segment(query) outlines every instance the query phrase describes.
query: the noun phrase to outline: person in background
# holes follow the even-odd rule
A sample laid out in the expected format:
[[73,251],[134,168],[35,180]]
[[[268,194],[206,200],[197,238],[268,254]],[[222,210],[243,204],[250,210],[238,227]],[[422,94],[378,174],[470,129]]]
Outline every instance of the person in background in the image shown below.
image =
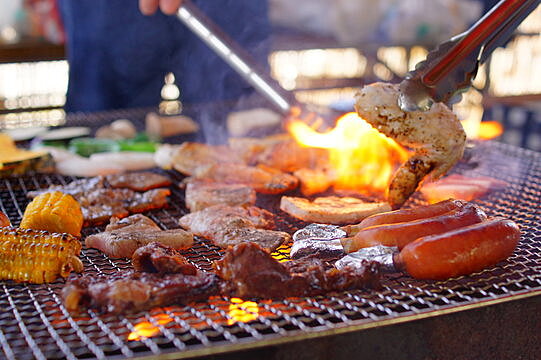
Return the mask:
[[[164,83],[164,76],[172,71],[181,90],[181,99],[185,104],[237,99],[254,91],[251,87],[174,16],[183,0],[129,0],[58,0],[66,35],[66,46],[69,65],[69,81],[65,109],[70,112],[81,111],[95,111],[124,108],[157,106],[160,101],[160,91]],[[268,17],[268,5],[266,0],[194,0],[195,4],[230,36],[255,57],[259,63],[266,64],[269,50],[270,23]]]

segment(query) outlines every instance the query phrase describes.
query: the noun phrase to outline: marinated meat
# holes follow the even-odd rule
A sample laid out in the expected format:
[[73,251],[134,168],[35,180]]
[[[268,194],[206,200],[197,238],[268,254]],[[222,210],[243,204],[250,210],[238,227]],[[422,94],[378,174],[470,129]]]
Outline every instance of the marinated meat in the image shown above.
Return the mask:
[[158,174],[150,172],[132,172],[130,173],[112,174],[105,177],[106,180],[110,187],[115,188],[126,188],[140,192],[171,185],[171,181],[168,177]]
[[122,231],[127,232],[141,231],[154,230],[161,231],[161,229],[156,223],[146,216],[139,214],[135,214],[128,217],[120,219],[121,218],[113,217],[110,219],[110,223],[106,226],[105,231],[108,232],[122,229]]
[[223,248],[247,241],[256,242],[268,251],[272,251],[285,242],[290,241],[290,235],[284,232],[268,230],[274,226],[273,215],[267,211],[253,206],[245,207],[233,207],[222,205],[217,205],[186,215],[180,218],[179,223],[183,228],[187,229],[193,233],[211,240],[218,246]]
[[369,216],[374,214],[391,210],[389,203],[369,203],[353,197],[339,197],[333,196],[317,198],[313,201],[303,198],[282,196],[280,204],[280,209],[285,212],[304,221],[311,222],[333,224],[346,224],[357,223]]
[[241,159],[237,157],[235,153],[225,146],[214,146],[200,143],[190,142],[184,142],[173,153],[171,161],[174,169],[183,174],[191,176],[202,171],[212,165],[218,165],[235,162],[242,163]]
[[87,247],[99,249],[112,258],[131,257],[137,249],[152,242],[158,242],[169,246],[175,249],[181,249],[190,247],[193,243],[193,235],[181,229],[162,230],[154,224],[154,226],[150,225],[150,219],[142,220],[142,215],[138,215],[133,224],[123,227],[119,227],[117,219],[112,223],[109,228],[114,230],[107,230],[101,233],[88,236],[85,241]]
[[217,164],[206,167],[197,172],[195,177],[199,179],[230,184],[243,184],[249,186],[259,193],[270,194],[278,194],[295,189],[298,185],[298,179],[294,176],[266,166],[261,165],[257,166],[251,166],[235,163],[227,163],[225,164]]
[[163,188],[150,190],[142,193],[135,192],[129,189],[116,189],[104,188],[74,196],[81,206],[85,223],[85,226],[103,223],[113,216],[119,218],[127,217],[131,213],[138,213],[154,209],[162,208],[167,205],[167,198],[170,194],[170,190]]
[[[27,196],[31,198],[43,193],[51,191],[59,191],[72,195],[80,204],[84,220],[84,226],[97,225],[107,221],[111,217],[123,218],[127,216],[131,213],[138,213],[167,206],[167,198],[170,194],[170,190],[166,188],[157,188],[143,192],[137,192],[128,188],[112,188],[110,183],[103,177],[96,177],[76,180],[66,185],[52,185],[48,189],[29,192]],[[119,174],[109,178],[119,187],[123,181],[133,180],[130,188],[146,188],[163,183],[162,177],[158,178],[151,176],[149,180],[146,179],[146,173],[134,172],[123,178]]]
[[213,243],[222,248],[227,248],[243,242],[251,242],[256,243],[268,252],[271,252],[275,250],[281,245],[290,241],[291,237],[287,232],[268,230],[248,227],[230,228],[226,227],[216,232],[212,239]]
[[145,310],[156,306],[183,305],[193,302],[207,300],[210,296],[217,295],[219,291],[219,279],[215,274],[199,271],[195,275],[175,274],[164,274],[133,272],[129,271],[116,273],[109,276],[84,275],[80,277],[69,279],[61,294],[65,305],[69,312],[77,312],[85,308],[96,309],[101,312],[117,313],[124,313]]
[[132,195],[131,199],[129,199],[128,207],[127,207],[130,213],[139,213],[155,209],[163,208],[167,206],[167,198],[171,193],[170,189],[162,188],[154,189],[141,193],[137,192]]
[[211,206],[221,204],[232,206],[241,206],[254,205],[256,200],[256,192],[248,186],[240,184],[233,184],[213,183],[197,181],[189,181],[186,186],[185,199],[187,208],[192,212],[199,211]]
[[182,227],[189,230],[196,235],[212,238],[213,234],[221,228],[228,227],[249,227],[269,229],[274,228],[273,214],[266,210],[253,206],[246,207],[221,205],[215,205],[202,210],[185,215],[179,219],[179,223]]
[[282,298],[296,296],[312,296],[324,294],[328,292],[370,288],[377,288],[379,284],[379,271],[378,264],[374,262],[366,262],[365,266],[340,270],[326,265],[318,259],[296,260],[280,263],[255,243],[241,243],[234,247],[227,249],[223,259],[214,263],[218,275],[226,281],[222,286],[222,293],[245,299],[250,298]]
[[152,273],[178,273],[186,275],[196,275],[197,269],[194,265],[188,262],[186,258],[181,255],[178,251],[170,247],[157,242],[152,242],[136,250],[132,257],[132,264],[135,270],[138,271]]
[[100,176],[94,177],[81,179],[73,181],[65,185],[52,185],[45,189],[27,192],[27,198],[33,198],[43,193],[54,191],[60,191],[71,195],[77,198],[79,196],[82,194],[91,192],[105,187],[104,178]]

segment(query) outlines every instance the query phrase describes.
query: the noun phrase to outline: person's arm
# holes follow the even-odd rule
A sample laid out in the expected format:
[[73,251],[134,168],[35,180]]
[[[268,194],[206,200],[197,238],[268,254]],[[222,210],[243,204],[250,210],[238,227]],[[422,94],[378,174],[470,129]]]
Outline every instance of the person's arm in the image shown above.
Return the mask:
[[139,0],[139,7],[141,12],[145,15],[150,15],[155,13],[159,7],[161,11],[165,14],[171,15],[175,13],[178,9],[182,3],[182,0]]

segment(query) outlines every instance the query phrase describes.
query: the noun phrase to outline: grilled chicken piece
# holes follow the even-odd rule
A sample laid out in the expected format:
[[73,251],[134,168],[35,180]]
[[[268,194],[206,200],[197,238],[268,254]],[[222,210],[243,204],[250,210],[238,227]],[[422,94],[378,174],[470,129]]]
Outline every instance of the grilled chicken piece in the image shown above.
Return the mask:
[[398,105],[399,85],[383,83],[374,83],[363,88],[356,96],[356,109],[359,115],[379,131],[393,139],[401,145],[413,149],[415,153],[395,172],[388,189],[388,199],[393,209],[399,208],[419,186],[422,181],[427,177],[432,180],[438,179],[454,166],[462,156],[465,148],[466,135],[459,120],[453,112],[442,103],[435,103],[428,112],[419,111],[407,112],[402,111]]
[[183,228],[187,229],[193,233],[211,240],[218,246],[224,248],[239,243],[248,241],[255,242],[259,244],[268,251],[272,251],[285,242],[290,241],[290,235],[284,232],[268,230],[274,226],[273,215],[267,211],[253,206],[247,207],[233,207],[222,205],[216,205],[194,213],[188,214],[179,219],[179,223]]
[[256,244],[247,242],[227,249],[223,259],[215,262],[214,266],[218,275],[226,281],[222,285],[222,293],[245,299],[252,298],[282,298],[296,296],[302,297],[320,295],[335,291],[341,291],[366,288],[375,288],[379,286],[379,272],[377,263],[368,262],[363,266],[341,270],[327,266],[319,259],[293,260],[281,263]]
[[212,165],[217,165],[231,163],[241,163],[242,161],[235,153],[225,146],[215,146],[192,142],[185,142],[174,151],[171,161],[173,168],[183,174],[191,176],[202,171]]
[[68,311],[75,313],[87,308],[97,309],[99,311],[119,314],[144,310],[159,306],[186,304],[197,301],[205,301],[211,296],[219,294],[219,279],[215,274],[198,271],[194,275],[176,274],[164,274],[133,272],[127,272],[119,272],[109,276],[84,275],[80,277],[70,279],[62,291],[62,298]]
[[217,182],[232,184],[243,184],[251,187],[260,193],[269,194],[278,194],[295,189],[298,185],[298,179],[292,175],[284,173],[278,170],[261,165],[257,166],[250,166],[242,164],[232,163],[211,165],[196,174],[196,178]]
[[131,257],[136,250],[141,247],[152,242],[158,242],[169,246],[175,249],[181,249],[190,247],[193,243],[193,235],[181,229],[162,230],[151,220],[141,215],[137,215],[133,219],[121,220],[129,225],[122,227],[119,226],[119,221],[115,220],[109,225],[109,229],[104,232],[88,236],[85,241],[87,247],[95,248],[100,250],[112,258]]
[[143,272],[156,273],[180,273],[186,275],[196,275],[198,269],[192,264],[176,250],[157,242],[152,242],[136,250],[132,257],[132,264],[135,270]]
[[221,204],[231,206],[245,206],[254,205],[256,201],[256,194],[255,190],[248,186],[240,184],[233,184],[213,183],[198,181],[188,181],[185,192],[185,197],[186,207],[192,212],[199,211],[211,206]]
[[127,188],[132,190],[142,192],[157,188],[171,186],[171,181],[168,177],[150,172],[134,172],[128,173],[107,175],[105,179],[111,188]]
[[304,221],[310,222],[332,224],[350,224],[359,222],[363,219],[371,215],[382,212],[389,211],[391,207],[386,203],[369,203],[353,197],[339,197],[333,196],[317,198],[313,201],[303,198],[282,196],[280,204],[280,209],[289,214]]

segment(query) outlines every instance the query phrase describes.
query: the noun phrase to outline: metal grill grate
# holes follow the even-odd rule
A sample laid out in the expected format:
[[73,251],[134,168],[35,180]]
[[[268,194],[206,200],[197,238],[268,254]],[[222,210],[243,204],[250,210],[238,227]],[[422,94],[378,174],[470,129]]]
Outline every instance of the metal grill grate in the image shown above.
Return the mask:
[[[356,329],[379,326],[385,323],[405,321],[414,316],[435,316],[476,306],[484,306],[496,301],[517,299],[525,294],[541,294],[541,165],[541,154],[492,142],[478,144],[467,152],[467,160],[459,164],[455,171],[491,176],[509,182],[510,186],[477,202],[491,215],[501,215],[515,220],[521,227],[523,234],[519,247],[509,259],[494,267],[472,275],[439,282],[415,280],[399,274],[387,275],[382,291],[340,293],[311,298],[293,298],[282,301],[261,300],[256,303],[218,297],[190,306],[171,306],[124,316],[115,316],[88,311],[81,316],[71,316],[63,306],[59,295],[64,283],[61,279],[51,284],[27,285],[5,281],[0,284],[0,346],[7,359],[26,359],[127,358],[143,356],[174,355],[179,358],[205,354],[215,354],[290,340],[327,334],[331,331],[347,332]],[[55,175],[35,175],[0,180],[0,209],[8,215],[14,225],[18,225],[27,202],[26,193],[31,190],[69,182],[74,179]],[[130,268],[130,262],[124,259],[110,259],[95,249],[83,248],[82,257],[86,273],[107,274]],[[182,190],[173,189],[169,208],[147,213],[163,228],[177,227],[177,220],[185,211]],[[210,270],[212,261],[221,258],[221,250],[199,238],[194,246],[184,254],[201,269]],[[280,227],[290,232],[302,224],[280,214]],[[271,197],[259,200],[266,207],[277,210]],[[288,249],[284,246],[275,256],[286,259]],[[100,228],[84,229],[84,235],[97,232]],[[177,174],[169,173],[176,182],[181,179]],[[422,199],[414,198],[412,202],[420,203]]]

